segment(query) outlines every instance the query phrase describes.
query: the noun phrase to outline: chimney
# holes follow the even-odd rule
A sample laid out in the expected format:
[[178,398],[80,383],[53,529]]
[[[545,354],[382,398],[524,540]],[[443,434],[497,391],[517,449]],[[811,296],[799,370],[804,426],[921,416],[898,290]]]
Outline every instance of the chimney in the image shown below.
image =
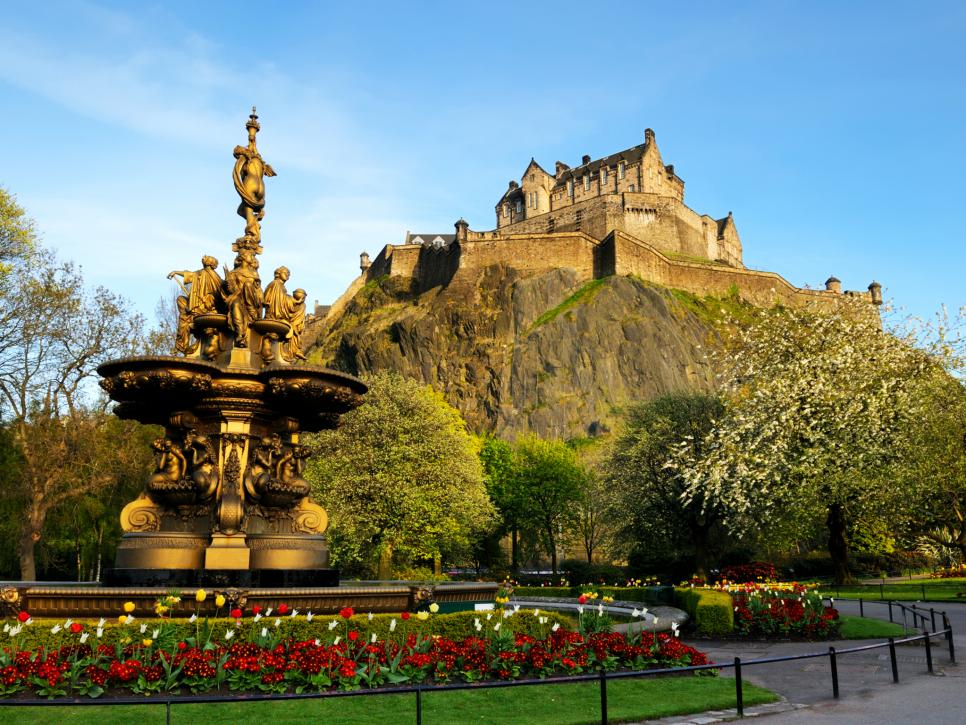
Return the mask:
[[513,190],[517,188],[518,188],[518,184],[519,183],[514,180],[510,180],[508,184],[508,186],[509,190]]
[[558,160],[555,167],[555,178],[559,179],[564,171],[569,170],[570,167],[566,164]]
[[841,281],[837,278],[831,275],[825,282],[826,291],[828,291],[840,294],[842,290],[841,289]]
[[649,128],[645,129],[645,143],[651,144],[655,141],[655,134],[653,130]]
[[586,154],[582,156],[582,165],[586,165],[590,163],[591,159],[591,156]]

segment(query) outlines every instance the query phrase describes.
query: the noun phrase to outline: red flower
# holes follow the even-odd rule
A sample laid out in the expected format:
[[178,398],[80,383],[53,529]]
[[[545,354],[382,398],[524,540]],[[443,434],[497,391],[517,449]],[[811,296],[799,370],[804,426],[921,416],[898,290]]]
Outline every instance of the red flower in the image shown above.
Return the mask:
[[255,604],[252,608],[253,614],[260,614],[262,610],[262,606]]
[[289,607],[284,603],[283,603],[279,605],[278,610],[278,614],[283,615],[287,614],[289,610]]
[[20,611],[18,615],[18,621],[22,623],[26,622],[30,617],[29,613],[25,611]]
[[411,614],[407,611],[401,613],[401,619],[406,620],[410,619]]
[[232,618],[239,619],[241,618],[243,614],[242,609],[238,608],[230,610],[230,615]]
[[578,601],[581,605],[585,604],[588,600],[587,596],[582,594],[578,597]]
[[358,639],[359,635],[358,631],[352,630],[347,635],[349,640],[354,642]]
[[187,647],[187,643],[183,641],[178,643],[178,649],[182,651],[186,649]]
[[350,619],[354,614],[353,608],[349,607],[345,607],[340,610],[340,616],[346,619]]
[[70,626],[70,632],[76,634],[80,633],[83,628],[81,624],[77,622],[73,622]]

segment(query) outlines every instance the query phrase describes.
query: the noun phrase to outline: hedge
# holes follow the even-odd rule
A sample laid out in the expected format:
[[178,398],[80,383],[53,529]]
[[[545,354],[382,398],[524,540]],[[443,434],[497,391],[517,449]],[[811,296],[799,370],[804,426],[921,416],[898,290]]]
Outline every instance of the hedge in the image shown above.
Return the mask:
[[631,587],[601,586],[584,585],[565,587],[515,587],[512,594],[516,597],[543,597],[576,598],[582,593],[592,591],[597,593],[601,596],[608,596],[620,601],[640,602],[652,605],[671,604],[674,600],[673,588],[669,586]]
[[[406,621],[398,614],[374,614],[371,622],[366,614],[356,614],[349,621],[351,628],[367,635],[374,633],[381,639],[404,637],[410,633],[441,636],[457,641],[473,636],[485,635],[496,621],[502,621],[504,628],[540,638],[544,637],[552,624],[558,622],[564,627],[574,629],[576,625],[572,617],[561,613],[540,613],[548,618],[548,623],[541,625],[532,610],[523,610],[502,620],[500,610],[494,610],[490,621],[485,620],[488,612],[462,612],[430,615],[424,622],[414,614]],[[227,618],[208,619],[212,641],[224,641],[226,630],[235,629],[235,638],[245,641],[265,627],[272,631],[279,619],[278,634],[283,639],[292,638],[298,641],[325,639],[330,634],[329,625],[333,620],[340,622],[336,630],[345,633],[346,620],[337,615],[318,615],[309,622],[305,616],[263,617],[256,623],[251,614],[247,614],[238,626],[235,620]],[[136,618],[132,624],[121,624],[115,619],[104,623],[103,635],[96,643],[113,646],[126,640],[137,640],[152,636],[153,631],[163,625],[163,640],[177,643],[195,636],[205,625],[204,617],[192,623],[187,619],[162,619],[152,618]],[[80,635],[68,633],[62,630],[55,634],[50,631],[55,624],[63,626],[64,620],[44,619],[35,621],[16,637],[16,647],[27,650],[42,646],[49,648],[76,643]],[[89,644],[94,644],[97,620],[76,619],[90,635]],[[484,626],[483,632],[477,632],[473,622],[478,618]],[[390,623],[394,618],[396,622],[394,633],[389,631]],[[2,647],[12,641],[3,635]],[[145,633],[141,633],[141,625],[146,625]]]
[[731,597],[728,593],[709,589],[695,588],[676,588],[674,592],[676,601],[680,607],[688,613],[698,633],[703,635],[710,636],[731,635],[734,629],[734,605]]

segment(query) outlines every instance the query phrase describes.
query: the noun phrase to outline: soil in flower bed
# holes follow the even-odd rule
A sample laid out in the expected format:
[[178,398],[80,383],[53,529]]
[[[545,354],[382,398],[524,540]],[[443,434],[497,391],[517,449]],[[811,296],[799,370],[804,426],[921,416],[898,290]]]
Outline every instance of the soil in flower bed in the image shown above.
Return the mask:
[[[532,725],[580,725],[600,722],[599,690],[597,683],[573,683],[542,686],[465,691],[425,691],[423,697],[423,718],[426,725],[462,725],[466,723],[493,725],[522,722]],[[324,722],[328,725],[369,725],[373,723],[402,723],[415,721],[415,695],[388,694],[377,696],[311,700],[216,704],[175,704],[171,710],[171,723],[182,725],[203,722],[207,725],[235,725],[254,722],[270,722],[274,725],[292,725]],[[612,681],[607,684],[609,717],[612,722],[634,721],[735,707],[734,681],[729,678],[683,676]],[[34,725],[38,723],[57,723],[61,725],[159,725],[165,722],[165,707],[157,705],[114,706],[1,707],[0,719],[8,725]],[[777,695],[745,682],[744,689],[744,706],[776,701]]]

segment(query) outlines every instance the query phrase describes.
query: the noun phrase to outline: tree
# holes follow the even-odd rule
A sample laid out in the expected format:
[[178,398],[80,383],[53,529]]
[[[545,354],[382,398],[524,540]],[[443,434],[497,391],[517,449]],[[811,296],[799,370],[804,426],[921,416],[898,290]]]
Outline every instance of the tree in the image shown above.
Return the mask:
[[524,519],[526,502],[517,495],[513,483],[514,454],[511,445],[505,440],[489,435],[483,435],[480,440],[480,458],[483,468],[484,480],[487,493],[499,513],[500,525],[489,535],[499,538],[509,534],[511,538],[511,569],[515,571],[519,569],[519,538],[521,523]]
[[432,389],[393,373],[378,373],[365,379],[370,388],[362,406],[342,416],[339,429],[318,434],[312,444],[316,454],[308,468],[308,475],[320,502],[330,511],[332,525],[330,538],[334,557],[342,567],[371,569],[377,561],[379,578],[390,578],[393,558],[439,562],[441,555],[467,550],[474,535],[491,527],[495,511],[485,491],[477,439],[468,433],[460,414]]
[[682,498],[687,489],[687,480],[679,467],[672,464],[675,451],[695,460],[701,460],[706,437],[725,410],[722,402],[716,396],[698,393],[676,393],[632,406],[627,412],[623,427],[604,466],[609,485],[618,493],[625,537],[632,541],[637,559],[656,554],[664,558],[690,557],[693,571],[706,578],[714,556],[720,552],[730,537],[722,525],[723,507],[720,501],[706,501],[700,491],[686,501]]
[[23,208],[17,203],[16,197],[0,186],[0,279],[4,278],[13,270],[15,262],[24,258],[34,249],[36,242],[35,224],[27,215]]
[[688,482],[687,499],[722,506],[728,525],[739,531],[756,531],[764,535],[804,529],[820,518],[824,520],[837,582],[850,580],[848,531],[851,520],[896,517],[908,502],[907,492],[893,485],[887,474],[904,453],[908,430],[922,414],[923,398],[914,392],[937,362],[917,346],[914,331],[883,332],[877,311],[862,302],[843,299],[834,309],[780,308],[762,312],[753,325],[736,329],[723,362],[726,412],[709,433],[700,452],[687,445],[679,446],[675,463]]
[[57,260],[53,253],[38,246],[33,237],[33,227],[16,203],[2,196],[0,210],[7,217],[0,225],[13,245],[3,241],[0,254],[14,248],[16,256],[8,257],[0,282],[0,408],[20,457],[19,473],[7,494],[22,503],[19,538],[20,576],[28,581],[36,578],[35,547],[42,538],[46,517],[53,508],[110,484],[129,461],[119,454],[124,448],[123,442],[98,437],[106,421],[105,398],[94,395],[93,383],[99,363],[138,351],[143,344],[142,318],[129,312],[125,301],[102,288],[88,290],[77,267]]
[[570,526],[577,514],[577,504],[582,498],[588,478],[574,451],[561,441],[541,439],[535,436],[526,436],[518,440],[514,448],[514,461],[511,485],[518,500],[527,502],[523,512],[522,524],[531,526],[537,534],[544,549],[550,558],[553,573],[557,573],[557,548],[564,528]]

